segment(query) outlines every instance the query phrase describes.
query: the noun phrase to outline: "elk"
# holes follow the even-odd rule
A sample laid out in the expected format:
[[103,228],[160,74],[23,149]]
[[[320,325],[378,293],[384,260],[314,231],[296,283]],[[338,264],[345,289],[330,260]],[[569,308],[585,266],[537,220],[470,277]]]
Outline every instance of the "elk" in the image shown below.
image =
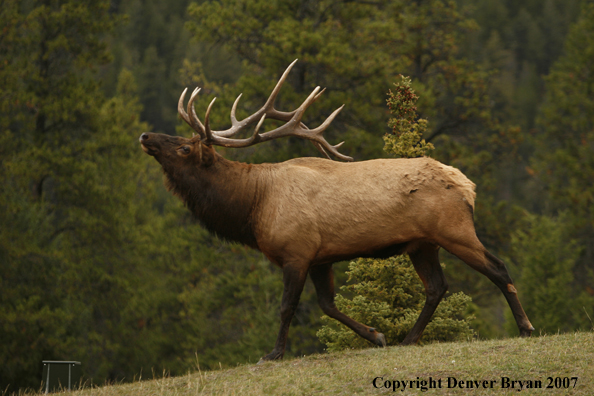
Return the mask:
[[[235,116],[240,94],[231,108],[231,128],[219,131],[211,130],[209,118],[214,99],[207,108],[203,124],[196,114],[194,103],[200,89],[194,90],[184,110],[185,89],[178,102],[178,114],[197,134],[191,138],[144,132],[139,139],[142,149],[161,163],[168,188],[181,199],[205,228],[222,238],[244,244],[260,251],[272,262],[282,269],[284,287],[281,305],[280,328],[274,349],[261,360],[281,359],[284,354],[290,323],[296,310],[308,273],[314,284],[319,304],[325,314],[341,322],[365,339],[379,346],[386,346],[385,336],[376,329],[357,322],[338,310],[334,302],[333,262],[361,257],[385,258],[407,253],[426,289],[426,302],[415,324],[401,345],[416,344],[448,288],[438,257],[439,247],[445,249],[488,278],[502,291],[513,313],[521,336],[530,336],[533,328],[518,299],[516,289],[503,262],[486,250],[476,235],[473,219],[475,185],[458,170],[426,157],[410,159],[379,159],[357,162],[337,151],[339,145],[330,145],[322,135],[342,108],[338,108],[318,128],[310,129],[301,121],[304,112],[323,93],[318,86],[296,110],[285,113],[274,108],[274,102],[295,61],[285,71],[262,108],[239,122]],[[212,146],[245,147],[285,136],[296,136],[312,141],[327,158],[299,158],[272,164],[247,164],[226,160]],[[258,132],[266,118],[285,122],[282,126],[267,132]],[[232,137],[255,124],[252,137],[241,139]],[[348,162],[331,161],[329,154]]]

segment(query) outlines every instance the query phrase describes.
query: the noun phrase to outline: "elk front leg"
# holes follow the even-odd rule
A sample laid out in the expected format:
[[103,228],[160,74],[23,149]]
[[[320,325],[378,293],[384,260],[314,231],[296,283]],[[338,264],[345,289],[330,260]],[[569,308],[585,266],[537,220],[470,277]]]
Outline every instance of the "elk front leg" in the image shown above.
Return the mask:
[[330,317],[335,319],[341,322],[350,328],[363,338],[379,346],[386,346],[385,336],[369,326],[364,325],[354,320],[338,310],[334,302],[335,293],[334,292],[334,285],[332,264],[315,266],[310,269],[310,276],[314,284],[318,298],[318,302],[323,312]]
[[281,323],[280,328],[275,346],[272,352],[261,358],[259,363],[272,360],[282,359],[284,355],[290,324],[297,308],[307,275],[307,265],[303,264],[285,264],[283,267],[283,279],[284,287],[281,305]]
[[401,345],[408,345],[417,343],[448,288],[447,282],[440,265],[438,253],[438,246],[430,244],[424,244],[414,252],[409,254],[411,260],[417,273],[425,286],[426,298],[425,304],[415,324],[409,333],[402,342]]

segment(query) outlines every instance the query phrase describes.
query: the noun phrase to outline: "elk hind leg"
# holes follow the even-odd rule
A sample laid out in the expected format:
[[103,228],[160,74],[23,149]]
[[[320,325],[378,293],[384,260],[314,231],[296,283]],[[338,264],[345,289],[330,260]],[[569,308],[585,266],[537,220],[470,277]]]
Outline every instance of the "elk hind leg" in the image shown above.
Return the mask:
[[310,276],[314,284],[316,291],[319,305],[323,312],[330,317],[339,321],[351,329],[360,336],[375,344],[383,347],[386,346],[385,336],[374,328],[362,324],[354,320],[337,309],[334,300],[335,295],[334,290],[334,282],[332,264],[314,266],[310,270]]
[[438,252],[439,246],[427,243],[421,245],[414,251],[408,254],[411,260],[417,273],[421,279],[424,285],[426,294],[426,300],[423,308],[415,324],[403,341],[400,345],[408,345],[417,343],[440,302],[448,289],[448,285],[440,264]]
[[489,278],[502,292],[506,299],[516,321],[520,335],[526,337],[530,336],[534,328],[530,322],[518,298],[516,289],[504,263],[498,258],[485,249],[474,233],[463,240],[447,241],[440,245],[463,261],[471,267]]

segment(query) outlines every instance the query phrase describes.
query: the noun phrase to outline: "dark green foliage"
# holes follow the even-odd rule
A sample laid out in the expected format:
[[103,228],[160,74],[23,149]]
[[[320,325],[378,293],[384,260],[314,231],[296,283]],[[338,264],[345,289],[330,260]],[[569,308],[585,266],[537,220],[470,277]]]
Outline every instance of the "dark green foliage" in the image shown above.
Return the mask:
[[[336,299],[337,308],[354,319],[369,326],[376,328],[385,335],[389,345],[396,345],[404,339],[416,321],[424,304],[424,288],[408,257],[398,256],[386,260],[360,259],[350,264],[348,273],[351,284],[340,288],[345,292],[354,296],[351,300],[339,294]],[[471,299],[462,293],[457,293],[443,299],[423,334],[422,342],[465,340],[473,336],[474,332],[470,327],[471,316],[466,316],[466,307]],[[327,317],[324,317],[325,326],[316,333],[331,352],[351,348],[368,348],[370,344],[348,328]]]
[[[594,297],[587,294],[585,290],[573,287],[575,283],[574,274],[575,266],[581,250],[576,240],[570,240],[571,226],[567,220],[567,214],[555,219],[544,216],[526,215],[523,230],[519,230],[512,236],[512,253],[515,257],[519,275],[516,284],[521,291],[520,296],[533,325],[539,332],[551,334],[582,329],[586,330],[592,328],[591,318],[594,311]],[[515,325],[513,318],[508,314],[509,332]]]
[[569,33],[564,54],[554,66],[546,79],[548,91],[538,119],[539,135],[535,136],[538,150],[533,165],[539,173],[539,178],[543,181],[555,204],[555,208],[568,209],[580,226],[591,228],[594,219],[589,209],[593,204],[591,171],[594,167],[592,154],[594,137],[594,100],[592,96],[594,89],[594,76],[592,72],[592,60],[594,56],[594,41],[592,37],[594,30],[594,6],[590,4],[584,7],[582,16]]
[[541,76],[547,73],[552,65],[562,53],[563,43],[569,27],[579,14],[581,0],[537,0],[515,1],[471,0],[458,0],[457,2],[470,8],[472,17],[476,20],[481,28],[475,35],[468,36],[463,51],[468,58],[486,63],[499,71],[495,77],[497,81],[492,94],[498,97],[496,106],[508,119],[512,123],[527,129],[533,128],[536,114],[544,92],[544,86]]
[[176,108],[170,104],[175,103],[182,89],[179,74],[183,59],[191,48],[188,35],[183,28],[189,0],[173,0],[165,2],[157,0],[129,1],[125,0],[117,2],[117,15],[125,15],[125,22],[119,25],[109,40],[114,59],[113,63],[102,71],[102,76],[105,83],[104,88],[108,94],[114,94],[119,71],[123,68],[131,70],[135,77],[138,87],[138,94],[143,107],[141,113],[142,119],[150,124],[155,131],[171,132],[177,117]]
[[[113,249],[117,238],[126,232],[116,219],[129,215],[130,209],[125,188],[110,194],[109,186],[121,184],[123,173],[114,167],[109,158],[120,158],[124,167],[131,154],[126,148],[129,135],[113,128],[116,123],[133,134],[141,125],[134,113],[136,104],[128,98],[104,100],[92,75],[94,68],[107,62],[110,55],[97,35],[110,29],[114,22],[104,2],[60,2],[26,3],[9,1],[3,3],[2,22],[4,34],[1,47],[3,63],[0,76],[4,88],[0,106],[0,122],[2,141],[0,181],[3,187],[0,194],[0,221],[3,225],[0,237],[0,252],[2,271],[0,306],[2,314],[0,355],[3,361],[15,363],[2,367],[2,387],[38,386],[42,359],[64,358],[78,348],[76,339],[82,333],[80,315],[86,311],[84,302],[94,299],[90,292],[103,280],[105,297],[122,285],[108,271],[107,260],[119,255],[113,253],[101,260],[96,253]],[[97,307],[95,324],[99,324],[107,312]],[[135,178],[138,172],[130,167],[128,177]],[[117,211],[104,211],[113,204]],[[93,262],[93,270],[85,264]]]
[[[593,62],[594,56],[594,4],[585,4],[579,19],[571,28],[564,47],[564,53],[554,65],[545,80],[547,91],[537,122],[538,132],[533,138],[536,150],[531,162],[532,184],[546,199],[535,205],[539,210],[550,216],[560,213],[564,213],[556,227],[563,229],[561,236],[550,231],[542,235],[550,235],[550,244],[559,244],[560,250],[566,252],[557,257],[562,268],[557,267],[551,262],[546,264],[544,270],[557,270],[563,278],[564,285],[559,287],[559,293],[567,293],[568,301],[564,304],[571,304],[582,293],[593,295],[594,281],[592,277],[594,250],[594,217],[592,213],[594,186],[594,102],[593,98],[594,86]],[[584,311],[577,301],[570,310],[567,306],[553,310],[561,317],[571,311],[573,315],[580,315]],[[562,329],[572,328],[584,323],[574,318],[562,325],[553,321]],[[584,304],[592,318],[591,304]],[[546,228],[534,220],[536,227]],[[577,308],[581,313],[574,313]]]

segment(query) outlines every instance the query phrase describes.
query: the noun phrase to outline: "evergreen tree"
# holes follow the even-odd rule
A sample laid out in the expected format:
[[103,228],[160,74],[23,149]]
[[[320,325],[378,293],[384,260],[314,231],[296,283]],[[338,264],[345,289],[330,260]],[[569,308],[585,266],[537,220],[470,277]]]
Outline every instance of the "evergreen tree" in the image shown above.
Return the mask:
[[592,275],[594,252],[594,216],[592,211],[594,191],[594,163],[593,159],[594,123],[594,80],[593,76],[594,44],[593,36],[594,30],[594,5],[585,3],[579,19],[571,28],[566,40],[563,56],[555,63],[546,79],[547,92],[537,120],[538,132],[534,137],[536,151],[530,169],[533,176],[533,181],[542,197],[547,197],[534,205],[538,210],[553,216],[560,212],[566,213],[565,221],[569,223],[566,238],[575,240],[583,249],[571,271],[577,275],[575,285],[578,289],[591,292],[594,287]]
[[542,76],[548,73],[550,68],[562,52],[563,42],[570,25],[579,15],[580,0],[535,0],[516,2],[511,2],[488,0],[456,0],[460,5],[471,10],[471,16],[478,22],[480,29],[477,34],[467,37],[462,51],[468,57],[498,70],[491,94],[496,101],[496,110],[503,113],[511,122],[528,130],[534,128],[537,109],[542,100],[544,89]]
[[5,363],[0,374],[0,388],[14,390],[23,387],[39,387],[42,360],[82,360],[85,377],[101,381],[133,375],[137,369],[128,367],[137,338],[136,327],[129,325],[143,314],[131,309],[138,298],[136,292],[149,276],[143,258],[149,257],[143,249],[146,240],[143,233],[154,225],[150,215],[156,212],[144,198],[154,193],[136,142],[137,136],[148,127],[139,121],[140,108],[136,100],[131,75],[121,72],[116,96],[107,99],[101,92],[95,72],[111,58],[103,38],[118,20],[109,13],[109,2],[53,1],[28,2],[8,1],[3,3],[0,80],[3,85],[0,106],[1,148],[0,237],[1,292],[0,299],[0,357]]
[[416,111],[417,109],[416,104],[418,97],[411,88],[411,78],[401,76],[402,81],[395,84],[395,92],[389,91],[387,103],[391,113],[394,117],[389,120],[388,124],[392,129],[391,134],[384,135],[384,151],[394,156],[404,158],[414,158],[428,155],[429,151],[435,148],[432,143],[427,143],[422,137],[427,129],[428,121],[425,119],[418,118]]
[[[547,217],[526,214],[524,229],[515,232],[512,239],[512,250],[519,275],[516,285],[521,292],[522,301],[526,307],[526,311],[536,329],[542,333],[549,334],[591,328],[592,324],[588,318],[594,312],[594,297],[588,295],[583,288],[575,288],[574,269],[581,250],[576,240],[570,240],[571,226],[564,214],[556,219]],[[510,313],[507,317],[510,335],[515,332],[515,322]]]

